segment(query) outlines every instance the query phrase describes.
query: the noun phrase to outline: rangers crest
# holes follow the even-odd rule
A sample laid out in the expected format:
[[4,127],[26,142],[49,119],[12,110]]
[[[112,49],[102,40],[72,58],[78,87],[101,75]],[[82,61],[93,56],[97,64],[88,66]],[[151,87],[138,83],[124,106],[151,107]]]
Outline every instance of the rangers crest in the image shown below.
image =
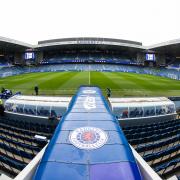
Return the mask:
[[107,133],[102,130],[103,129],[92,127],[81,127],[76,129],[72,132],[70,134],[69,139],[72,144],[76,147],[80,149],[84,149],[88,150],[100,148],[101,147],[107,142],[108,138]]

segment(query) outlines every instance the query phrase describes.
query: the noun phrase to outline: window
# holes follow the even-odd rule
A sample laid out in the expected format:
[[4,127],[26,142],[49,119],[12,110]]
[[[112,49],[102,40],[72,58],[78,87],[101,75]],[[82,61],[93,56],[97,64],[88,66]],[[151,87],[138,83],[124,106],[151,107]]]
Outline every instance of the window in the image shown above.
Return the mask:
[[165,106],[167,107],[167,112],[165,113],[170,114],[175,112],[175,110],[174,105],[169,105]]
[[113,112],[117,118],[128,118],[128,107],[114,107],[113,110]]
[[62,107],[60,107],[52,106],[51,111],[51,116],[54,117],[62,117],[62,115],[66,112],[66,108]]
[[151,107],[144,107],[144,117],[151,116],[155,116],[155,107],[153,106],[149,106]]
[[156,106],[156,115],[161,115],[165,114],[165,110],[164,106]]
[[36,105],[30,105],[26,104],[24,107],[24,114],[36,115]]
[[143,116],[143,111],[142,107],[129,107],[129,116],[130,118],[141,117]]
[[37,116],[44,116],[49,117],[50,115],[50,107],[48,106],[37,106]]

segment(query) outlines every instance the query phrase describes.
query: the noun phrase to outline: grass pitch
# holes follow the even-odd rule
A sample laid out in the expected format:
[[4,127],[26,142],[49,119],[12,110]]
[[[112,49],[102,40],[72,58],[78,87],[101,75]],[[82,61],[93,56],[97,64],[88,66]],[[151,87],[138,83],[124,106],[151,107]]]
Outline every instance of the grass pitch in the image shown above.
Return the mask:
[[112,92],[112,96],[116,97],[129,96],[180,96],[180,81],[149,75],[136,74],[132,73],[110,72],[46,72],[44,73],[37,73],[25,74],[3,78],[0,79],[0,87],[8,88],[13,90],[13,92],[20,91],[24,94],[28,94],[30,95],[34,94],[34,86],[37,85],[39,86],[39,93],[42,95],[71,95],[75,93],[77,89],[80,85],[95,85],[100,87],[105,94],[105,92],[107,87],[111,88]]

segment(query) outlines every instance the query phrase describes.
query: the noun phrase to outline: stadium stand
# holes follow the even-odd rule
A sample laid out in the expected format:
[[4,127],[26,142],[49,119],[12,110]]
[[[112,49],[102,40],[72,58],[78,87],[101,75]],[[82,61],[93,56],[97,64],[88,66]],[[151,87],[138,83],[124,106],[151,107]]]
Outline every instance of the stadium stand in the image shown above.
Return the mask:
[[8,58],[1,55],[0,56],[0,68],[5,67],[11,67],[12,65],[12,61]]
[[4,67],[8,66],[8,62],[4,59],[0,59],[0,67]]
[[[34,46],[19,42],[6,40],[0,38],[3,43],[0,50],[3,52],[0,56],[0,78],[28,73],[45,72],[82,71],[119,72],[125,72],[141,74],[147,74],[174,79],[180,80],[179,41],[174,43],[178,45],[173,52],[167,44],[151,47],[142,46],[142,43],[119,40],[95,38],[74,38],[58,40],[53,40],[41,42]],[[180,179],[179,168],[180,170],[180,118],[174,120],[170,119],[170,114],[176,113],[180,112],[180,103],[177,107],[175,112],[172,106],[168,106],[164,104],[161,106],[136,107],[132,106],[118,116],[113,112],[116,117],[121,121],[125,121],[129,118],[131,122],[135,119],[145,119],[146,121],[142,120],[144,124],[134,124],[130,126],[123,126],[124,133],[128,141],[143,158],[147,162],[143,168],[147,168],[147,163],[164,179],[171,177],[175,175]],[[56,126],[55,124],[48,124],[54,117],[58,122],[64,114],[58,112],[59,107],[53,109],[52,106],[46,107],[44,102],[42,106],[32,106],[26,102],[22,106],[11,104],[14,107],[6,106],[5,116],[0,116],[0,174],[5,174],[14,178],[21,171],[30,164],[37,155],[53,136]],[[168,121],[159,119],[158,124],[155,118],[167,115]],[[154,59],[146,59],[146,54],[154,55]],[[35,58],[26,58],[27,53],[32,53]],[[43,124],[40,120],[43,120],[47,122]],[[60,136],[64,142],[66,138]],[[48,140],[45,140],[37,137],[43,137]],[[122,153],[117,151],[117,156]],[[12,114],[6,117],[6,113]],[[34,118],[38,121],[33,122]],[[164,52],[166,48],[168,53]],[[148,124],[151,119],[152,123]],[[100,125],[104,126],[105,122]],[[150,120],[147,122],[148,117]]]
[[33,159],[42,148],[46,145],[47,141],[35,138],[36,135],[44,136],[48,139],[50,139],[55,129],[55,126],[48,125],[44,125],[37,123],[30,123],[17,120],[10,119],[6,117],[2,116],[4,117],[0,117],[0,167],[3,171],[4,172],[12,177],[14,177]]
[[145,124],[137,126],[127,126],[123,127],[123,130],[125,135],[128,140],[128,141],[152,168],[163,178],[167,178],[171,176],[173,174],[178,174],[180,167],[180,160],[179,156],[180,152],[180,118],[179,119],[169,121],[150,124]]
[[82,53],[75,52],[73,53],[69,52],[65,53],[63,52],[60,54],[56,54],[45,57],[40,63],[41,64],[53,64],[70,63],[88,63],[86,62],[101,63],[118,64],[126,64],[126,65],[130,64],[134,64],[141,65],[135,59],[131,58],[124,57],[118,54],[109,54],[100,52],[98,53],[93,51],[91,52],[80,52]]
[[180,68],[180,60],[178,59],[175,60],[168,65],[168,68],[176,68],[174,69],[179,68]]
[[148,74],[152,75],[165,77],[173,79],[180,80],[180,74],[178,70],[174,69],[161,68],[145,67],[135,66],[121,65],[117,65],[97,64],[92,64],[88,65],[84,64],[62,64],[58,65],[45,65],[34,67],[19,67],[17,66],[9,68],[10,67],[5,67],[1,69],[0,70],[0,77],[4,77],[16,75],[26,73],[45,72],[49,72],[68,71],[102,71],[107,72],[105,71],[120,72],[128,72],[140,74]]

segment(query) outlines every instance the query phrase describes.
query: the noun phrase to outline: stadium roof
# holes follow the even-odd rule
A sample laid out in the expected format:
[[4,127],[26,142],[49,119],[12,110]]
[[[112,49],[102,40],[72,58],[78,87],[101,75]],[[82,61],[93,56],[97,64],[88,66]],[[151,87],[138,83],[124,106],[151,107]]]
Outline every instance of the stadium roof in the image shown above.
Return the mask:
[[180,44],[180,39],[176,39],[172,40],[160,43],[153,45],[147,47],[150,49],[152,49],[160,47],[172,45],[176,44]]
[[0,37],[0,50],[7,50],[11,51],[12,50],[16,51],[21,50],[23,51],[27,49],[40,49],[47,50],[52,48],[69,47],[69,48],[76,47],[103,47],[104,49],[109,48],[117,48],[133,50],[137,51],[138,50],[148,51],[148,50],[162,53],[171,54],[172,54],[179,57],[180,55],[180,39],[177,39],[149,46],[143,46],[141,42],[132,41],[128,40],[116,39],[108,38],[88,37],[67,38],[57,39],[53,39],[49,40],[39,41],[37,45],[33,45],[19,41],[13,39],[2,37]]
[[161,53],[174,54],[176,56],[180,56],[180,39],[174,39],[176,40],[172,40],[160,43],[153,45],[147,47],[147,49],[161,52]]
[[33,48],[33,45],[31,45],[27,43],[22,42],[17,40],[12,39],[3,37],[0,36],[0,49],[4,49],[7,48],[11,50],[22,49]]
[[76,41],[80,42],[78,43],[83,42],[89,41],[92,42],[109,42],[125,43],[137,45],[141,45],[142,47],[142,43],[140,42],[133,41],[127,40],[118,39],[106,38],[90,37],[78,37],[76,38],[69,38],[57,39],[53,39],[49,40],[39,41],[38,44],[43,44],[48,43],[61,42]]
[[41,41],[38,42],[37,48],[40,49],[47,50],[53,48],[53,49],[58,48],[64,48],[62,47],[71,48],[89,48],[89,50],[92,46],[92,48],[101,49],[119,49],[124,50],[124,49],[132,51],[139,51],[139,49],[142,50],[140,49],[144,50],[144,49],[141,42],[138,42],[126,40],[116,39],[107,38],[89,37],[78,37],[76,38],[70,38],[56,39]]

